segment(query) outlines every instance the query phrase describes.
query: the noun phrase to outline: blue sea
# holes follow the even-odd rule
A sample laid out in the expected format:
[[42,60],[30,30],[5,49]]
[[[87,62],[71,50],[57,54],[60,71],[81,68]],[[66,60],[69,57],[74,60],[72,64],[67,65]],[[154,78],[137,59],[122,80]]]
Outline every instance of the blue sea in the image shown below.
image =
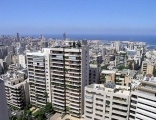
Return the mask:
[[[97,34],[66,34],[66,38],[69,38],[75,40],[81,39],[94,40],[112,41],[116,40],[125,41],[139,41],[146,42],[147,45],[156,45],[156,35],[113,35]],[[51,38],[62,39],[62,34],[41,34],[46,38]],[[40,36],[36,34],[34,35],[27,35],[29,36],[38,37]],[[156,47],[156,46],[151,46],[150,49],[152,49]],[[24,36],[26,36],[25,34]]]

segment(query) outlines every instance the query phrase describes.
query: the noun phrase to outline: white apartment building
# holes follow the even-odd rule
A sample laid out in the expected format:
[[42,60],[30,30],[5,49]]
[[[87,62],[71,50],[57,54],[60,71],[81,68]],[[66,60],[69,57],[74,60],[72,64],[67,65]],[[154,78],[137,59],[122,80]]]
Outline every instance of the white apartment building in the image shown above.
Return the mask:
[[[58,112],[63,113],[67,113],[73,116],[77,117],[81,117],[84,111],[83,109],[84,103],[84,87],[89,84],[89,50],[88,46],[76,46],[76,43],[72,41],[65,41],[65,45],[61,46],[62,47],[58,46],[51,48],[43,48],[42,51],[43,52],[27,53],[27,63],[29,75],[30,91],[30,100],[31,104],[37,105],[35,104],[45,105],[46,102],[52,102],[53,108]],[[46,97],[44,96],[45,94],[46,92]]]
[[68,113],[73,116],[77,117],[81,117],[84,111],[83,109],[84,103],[84,87],[89,84],[89,53],[88,46],[80,47],[73,46],[76,44],[72,41],[65,41],[65,45],[61,47],[58,46],[53,48],[50,48],[50,73],[51,81],[52,87],[51,85],[52,99],[52,103],[55,110],[61,113]]
[[19,71],[16,72],[10,71],[8,72],[7,73],[7,74],[1,76],[2,80],[4,81],[5,87],[6,97],[8,105],[10,105],[15,107],[19,109],[23,108],[26,104],[29,104],[29,87],[27,82],[28,81],[24,79],[24,73],[23,73]]
[[131,99],[130,112],[129,119],[132,120],[156,120],[156,80],[153,78],[148,80],[148,79],[141,81],[141,83],[138,87],[138,90],[132,91],[131,94]]
[[33,52],[31,53],[27,53],[27,60],[28,76],[29,81],[30,97],[30,103],[33,105],[39,106],[43,106],[46,105],[47,101],[48,97],[49,98],[48,94],[46,90],[46,74],[45,69],[46,71],[45,64],[45,53],[37,52]]
[[17,56],[19,57],[18,60],[20,65],[24,68],[26,68],[26,56],[23,54]]
[[108,84],[95,84],[89,85],[85,87],[85,95],[84,114],[84,119],[87,120],[128,120],[129,111],[130,99],[130,94],[129,87],[116,85],[111,82],[106,83]]

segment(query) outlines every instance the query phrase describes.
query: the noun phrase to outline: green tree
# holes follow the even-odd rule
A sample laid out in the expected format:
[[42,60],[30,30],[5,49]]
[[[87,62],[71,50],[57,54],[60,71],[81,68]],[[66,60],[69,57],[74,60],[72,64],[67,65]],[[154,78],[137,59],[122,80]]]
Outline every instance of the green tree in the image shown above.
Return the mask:
[[130,62],[128,66],[128,69],[132,70],[133,68],[132,62]]
[[108,70],[107,66],[103,66],[102,65],[101,70]]
[[45,112],[48,113],[53,111],[52,104],[51,103],[47,103],[44,108]]
[[153,76],[156,77],[156,69],[154,69],[153,72]]
[[100,83],[102,84],[106,82],[106,79],[104,74],[101,74],[100,77]]
[[119,66],[117,69],[122,70],[127,68],[124,66]]

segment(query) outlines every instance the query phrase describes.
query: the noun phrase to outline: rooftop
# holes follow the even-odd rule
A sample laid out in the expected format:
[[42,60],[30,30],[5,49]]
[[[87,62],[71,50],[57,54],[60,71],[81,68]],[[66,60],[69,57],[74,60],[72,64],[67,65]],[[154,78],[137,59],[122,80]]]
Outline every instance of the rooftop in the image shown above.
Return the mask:
[[114,93],[119,94],[123,94],[129,96],[130,94],[130,90],[129,92],[130,87],[125,86],[115,85],[112,83],[112,86],[107,86],[103,84],[92,84],[85,87],[88,88],[95,90],[101,91]]
[[113,74],[114,73],[115,74],[118,69],[114,69],[112,70],[102,70],[102,72],[100,73],[107,74]]

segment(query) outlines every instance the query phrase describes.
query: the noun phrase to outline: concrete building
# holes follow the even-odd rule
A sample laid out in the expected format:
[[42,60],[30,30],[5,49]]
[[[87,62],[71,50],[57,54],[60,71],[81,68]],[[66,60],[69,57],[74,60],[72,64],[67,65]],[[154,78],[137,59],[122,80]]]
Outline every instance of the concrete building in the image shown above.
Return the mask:
[[26,56],[23,54],[19,55],[18,56],[18,60],[19,62],[18,63],[24,68],[26,68],[27,67],[26,62]]
[[19,109],[23,108],[26,104],[29,104],[29,89],[28,85],[27,80],[24,79],[24,73],[21,73],[19,70],[18,72],[8,71],[7,74],[2,75],[1,77],[5,83],[5,89],[8,106],[9,105],[13,106]]
[[114,47],[116,51],[120,51],[120,41],[115,41],[113,42],[112,43],[112,47]]
[[108,83],[104,85],[102,84],[95,84],[89,85],[85,87],[85,94],[84,117],[85,120],[128,120],[130,100],[130,92],[128,87],[123,86],[119,86],[114,84],[110,82],[108,82]]
[[6,95],[5,92],[4,81],[0,79],[0,96],[1,94],[0,103],[0,120],[9,120],[8,110],[7,105]]
[[[84,111],[84,87],[89,84],[89,50],[88,46],[82,47],[78,46],[79,43],[76,43],[72,41],[65,41],[65,46],[61,47],[58,46],[50,49],[50,68],[51,74],[52,94],[52,102],[54,109],[58,112],[64,113],[68,113],[73,116],[77,117],[81,117]],[[78,44],[77,45],[77,46],[74,45]]]
[[107,83],[108,81],[115,82],[115,74],[117,70],[118,69],[115,69],[111,70],[102,70],[100,76],[100,83]]
[[98,85],[100,77],[101,67],[96,64],[90,64],[89,69],[89,84],[97,83]]
[[91,56],[90,60],[91,58],[93,62],[94,61],[96,63],[101,64],[102,62],[102,56],[100,55],[94,55],[92,56]]
[[16,35],[16,41],[20,41],[19,34],[18,32]]
[[142,81],[141,82],[137,89],[137,90],[132,91],[131,94],[131,101],[130,110],[129,119],[132,120],[156,120],[156,79],[154,78],[150,78],[144,77],[146,78]]
[[10,65],[9,65],[8,69],[14,71],[21,70],[22,68],[20,64],[12,64]]
[[143,60],[142,65],[141,71],[147,74],[153,74],[154,64],[149,61],[144,61]]
[[48,94],[46,90],[46,82],[45,61],[45,54],[40,52],[33,52],[31,53],[27,53],[27,63],[29,84],[30,94],[30,103],[33,105],[38,106],[42,106],[46,105],[48,96]]
[[134,70],[124,69],[121,71],[120,70],[115,73],[115,83],[116,85],[129,86],[129,82],[130,84],[132,80],[136,77],[137,71]]
[[115,66],[117,67],[122,66],[126,66],[126,62],[127,56],[126,52],[122,51],[118,52],[115,56]]
[[3,45],[0,45],[0,59],[4,59],[8,54],[7,50],[7,46]]

